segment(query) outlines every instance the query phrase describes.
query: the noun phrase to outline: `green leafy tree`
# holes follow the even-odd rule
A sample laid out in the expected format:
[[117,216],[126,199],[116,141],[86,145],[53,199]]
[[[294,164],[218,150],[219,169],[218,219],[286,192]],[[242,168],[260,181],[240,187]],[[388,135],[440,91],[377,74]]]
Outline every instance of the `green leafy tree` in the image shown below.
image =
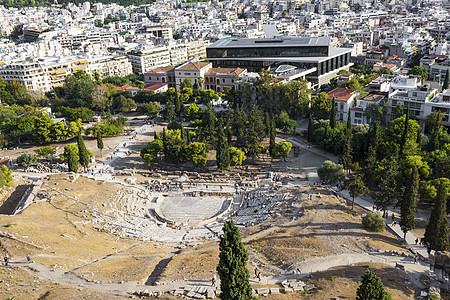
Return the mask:
[[89,164],[89,155],[83,139],[80,133],[78,133],[77,138],[77,143],[79,160],[80,164],[85,168],[87,168]]
[[196,142],[192,142],[186,147],[185,152],[187,159],[191,160],[195,166],[202,166],[202,167],[206,166],[207,161],[207,157],[206,144],[204,143]]
[[442,89],[443,87],[443,91],[444,90],[449,88],[449,81],[450,79],[449,70],[447,69],[443,84]]
[[339,164],[336,164],[328,160],[323,163],[321,167],[318,168],[318,173],[320,180],[326,184],[335,184],[340,181],[345,177],[345,172],[344,174],[343,166]]
[[312,96],[311,101],[311,113],[314,115],[315,119],[329,119],[332,107],[332,103],[333,102],[328,99],[328,94],[324,92],[319,93],[319,94]]
[[[69,172],[72,172],[77,173],[78,171],[78,156],[73,149],[74,148],[67,148],[67,153],[65,154],[67,157],[68,162],[68,166]],[[66,151],[66,148],[65,149]]]
[[29,166],[37,163],[37,157],[35,154],[31,153],[23,153],[25,154],[21,154],[16,160],[17,165],[21,167],[27,167]]
[[418,193],[419,183],[419,173],[416,165],[413,165],[411,172],[405,186],[404,185],[404,190],[400,205],[400,211],[401,217],[399,223],[401,228],[404,233],[404,237],[406,238],[406,233],[410,230],[414,229],[416,224],[415,214],[416,212],[416,201]]
[[0,168],[0,190],[4,188],[2,187],[7,187],[11,186],[12,182],[13,182],[12,171],[8,169],[6,165],[2,165]]
[[332,102],[332,106],[331,108],[329,117],[330,123],[329,123],[331,128],[334,129],[336,126],[336,121],[337,111],[336,102],[333,96]]
[[245,156],[245,152],[235,147],[231,147],[229,148],[231,163],[232,161],[235,166],[240,166],[246,158]]
[[432,250],[439,251],[448,251],[450,246],[449,241],[449,232],[448,223],[446,215],[447,208],[446,207],[448,192],[443,180],[441,180],[435,200],[435,204],[430,217],[427,224],[424,237],[425,244],[427,245],[428,253]]
[[163,131],[163,149],[165,156],[166,161],[179,163],[183,158],[184,152],[185,141],[182,140],[181,135],[181,130],[177,129],[178,130],[167,130]]
[[428,77],[428,70],[425,68],[417,65],[415,66],[407,73],[413,75],[417,75],[422,81],[427,79]]
[[163,117],[165,121],[170,121],[174,119],[176,115],[175,110],[174,112],[174,107],[173,103],[169,101],[169,102],[166,103],[166,106],[163,112]]
[[147,144],[147,146],[142,149],[140,153],[141,158],[145,161],[146,165],[149,166],[158,158],[158,154],[163,151],[163,141],[160,139],[156,139],[155,137],[155,140]]
[[279,142],[281,143],[276,143],[273,149],[271,157],[274,158],[283,158],[285,162],[289,153],[292,148],[292,144],[289,142]]
[[364,227],[377,232],[382,232],[385,230],[386,222],[379,212],[371,212],[369,211],[362,219],[362,223]]
[[220,169],[226,169],[230,167],[230,155],[228,142],[224,132],[222,119],[218,122],[218,126],[217,133],[218,137],[216,149],[216,159],[217,167]]
[[200,108],[194,103],[192,103],[188,105],[185,111],[185,116],[189,118],[193,118],[197,116],[200,112]]
[[76,73],[71,75],[67,76],[63,89],[64,95],[66,102],[69,107],[86,107],[90,109],[94,107],[94,102],[93,91],[96,86],[90,75],[82,71],[77,71]]
[[363,181],[362,180],[362,176],[359,174],[355,174],[344,182],[344,187],[348,190],[350,195],[352,198],[352,210],[354,207],[354,199],[364,194],[369,192],[368,188],[365,186]]
[[240,233],[238,227],[235,226],[232,220],[225,222],[223,229],[223,234],[220,239],[219,248],[220,252],[219,256],[220,260],[217,269],[221,281],[220,284],[221,290],[220,299],[227,300],[233,299],[238,300],[243,300],[252,299],[252,289],[249,282],[249,272],[246,266],[248,259],[248,254],[242,243]]
[[180,90],[183,90],[184,88],[188,88],[192,89],[193,87],[192,80],[189,78],[185,78],[180,84],[179,86]]
[[40,157],[47,158],[48,158],[56,153],[56,148],[48,146],[43,146],[33,151]]
[[97,143],[97,147],[100,151],[100,155],[102,158],[102,151],[104,147],[103,139],[102,134],[100,130],[97,130],[97,134],[96,139]]
[[395,205],[396,198],[397,194],[397,179],[399,174],[398,161],[397,156],[392,156],[382,160],[376,167],[377,181],[377,191],[374,196],[375,200],[374,203],[376,207],[386,212],[389,206]]
[[384,289],[384,286],[380,279],[376,274],[371,271],[367,269],[365,273],[361,279],[361,283],[357,290],[357,295],[356,300],[392,300],[392,295]]
[[295,129],[298,125],[296,121],[289,118],[289,116],[286,112],[282,112],[281,114],[275,117],[275,121],[276,127],[282,131],[286,134],[294,132]]

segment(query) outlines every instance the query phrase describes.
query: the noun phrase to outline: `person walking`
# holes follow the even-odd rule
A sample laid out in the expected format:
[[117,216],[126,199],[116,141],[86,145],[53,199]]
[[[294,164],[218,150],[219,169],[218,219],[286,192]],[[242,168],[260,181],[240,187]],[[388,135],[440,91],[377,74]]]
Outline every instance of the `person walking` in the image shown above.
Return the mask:
[[257,278],[258,276],[258,281],[261,282],[262,280],[261,272],[258,272]]
[[28,253],[28,255],[26,255],[26,260],[27,258],[28,263],[31,263],[31,257]]
[[214,272],[212,280],[212,286],[215,287],[216,285],[216,275]]
[[255,277],[256,278],[258,278],[258,269],[256,268],[254,269]]
[[10,259],[7,253],[4,258],[5,265],[7,268]]

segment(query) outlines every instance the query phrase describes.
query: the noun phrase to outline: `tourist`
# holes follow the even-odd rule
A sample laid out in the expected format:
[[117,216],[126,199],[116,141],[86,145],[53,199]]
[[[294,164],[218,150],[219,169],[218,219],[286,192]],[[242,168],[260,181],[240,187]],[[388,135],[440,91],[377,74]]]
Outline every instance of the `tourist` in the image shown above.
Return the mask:
[[212,286],[215,287],[216,285],[216,275],[214,272],[212,280]]
[[4,258],[5,266],[9,266],[8,265],[10,259],[7,253]]
[[254,271],[255,274],[255,278],[259,277],[258,276],[258,270],[256,267]]
[[301,272],[299,268],[297,268],[296,273],[299,277],[301,274]]
[[417,237],[415,240],[415,244],[417,245],[419,240]]
[[414,257],[414,263],[418,263],[418,257],[416,254]]
[[31,263],[31,257],[28,253],[28,255],[26,255],[26,260],[27,258],[28,263]]
[[262,280],[261,272],[258,272],[258,279],[260,283]]

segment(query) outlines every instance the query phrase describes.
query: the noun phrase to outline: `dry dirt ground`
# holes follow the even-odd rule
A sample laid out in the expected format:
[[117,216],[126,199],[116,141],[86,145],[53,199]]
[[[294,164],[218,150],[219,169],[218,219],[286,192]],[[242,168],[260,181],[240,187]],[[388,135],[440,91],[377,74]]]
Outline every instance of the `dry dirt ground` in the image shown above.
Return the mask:
[[[180,280],[210,280],[218,262],[218,241],[207,241],[191,247],[179,249],[170,244],[140,241],[132,238],[121,238],[103,231],[91,223],[92,215],[86,206],[50,192],[51,201],[44,200],[33,204],[17,216],[0,215],[0,232],[16,238],[0,237],[0,254],[8,253],[14,262],[23,262],[27,253],[38,263],[59,270],[70,271],[87,279],[105,282],[133,281],[144,284],[161,261],[166,261],[167,265],[159,275],[158,281],[162,283]],[[357,215],[350,214],[350,209],[324,189],[307,187],[286,188],[282,191],[292,195],[286,201],[279,203],[273,216],[259,225],[242,229],[243,241],[249,253],[248,267],[251,275],[256,266],[266,276],[294,270],[309,259],[334,254],[354,255],[387,249],[407,251],[397,239],[387,232],[379,233],[368,232],[361,226],[361,215],[366,212],[355,207]],[[17,299],[109,299],[124,299],[123,294],[117,295],[113,293],[95,291],[41,279],[23,264],[17,263],[8,268],[0,266],[0,299],[13,296]],[[275,296],[269,299],[328,299],[339,296],[354,300],[359,279],[366,267],[353,266],[316,273],[308,281],[319,287],[313,295],[301,295],[297,293]],[[45,183],[101,211],[105,211],[114,194],[125,189],[122,185],[113,183],[102,183],[82,177],[72,182],[54,176]],[[327,158],[302,150],[297,158],[290,157],[287,162],[273,162],[268,159],[260,160],[255,168],[274,166],[288,169],[291,176],[304,176],[304,169],[315,168]],[[407,287],[401,271],[385,265],[370,265],[382,278],[384,283],[396,299],[412,299],[414,286]],[[133,146],[131,155],[114,161],[112,166],[148,172],[137,152],[152,139],[154,134],[150,133]],[[102,159],[106,158],[124,136],[104,138],[105,148]],[[33,148],[2,152],[2,156],[16,156],[24,152],[30,152]],[[87,138],[86,145],[99,158],[95,139]],[[214,153],[209,153],[209,165],[213,165]],[[62,151],[64,144],[57,144],[58,152]],[[138,182],[146,178],[136,174]],[[166,295],[161,299],[177,299]],[[10,194],[12,190],[5,192],[4,199]],[[23,184],[17,180],[14,185]]]
[[[214,272],[218,261],[218,241],[210,241],[174,252],[172,245],[120,238],[97,229],[89,222],[91,215],[85,206],[53,193],[50,201],[44,200],[33,204],[22,213],[14,216],[2,215],[0,219],[0,232],[10,235],[18,239],[0,238],[2,250],[12,256],[12,262],[24,261],[27,254],[31,255],[33,260],[44,265],[65,271],[69,271],[88,279],[106,282],[133,281],[144,283],[161,260],[171,258],[159,277],[160,282],[179,280],[209,280]],[[366,231],[361,224],[361,217],[350,214],[350,210],[324,189],[303,187],[293,188],[286,188],[282,191],[290,193],[289,200],[280,203],[276,209],[277,215],[256,226],[242,229],[243,240],[249,253],[249,270],[258,267],[266,276],[301,267],[301,262],[310,258],[334,254],[355,254],[369,252],[375,249],[393,249],[406,251],[396,238],[388,233],[374,233]],[[70,299],[71,295],[88,298],[98,293],[101,300],[103,293],[83,290],[36,278],[35,274],[15,263],[9,271],[4,267],[0,268],[2,281],[0,296],[14,296],[18,299],[38,298],[49,291],[48,298]],[[123,188],[120,184],[102,183],[82,177],[72,182],[56,176],[45,183],[99,210],[105,209],[103,205],[110,201],[112,195]],[[351,280],[345,276],[341,279],[337,277],[336,282],[348,282],[348,294],[358,284],[353,275]],[[317,295],[330,293],[325,290],[318,290]],[[385,266],[386,272],[394,272],[393,268]],[[389,282],[394,290],[393,282]],[[403,286],[398,292],[403,291]]]

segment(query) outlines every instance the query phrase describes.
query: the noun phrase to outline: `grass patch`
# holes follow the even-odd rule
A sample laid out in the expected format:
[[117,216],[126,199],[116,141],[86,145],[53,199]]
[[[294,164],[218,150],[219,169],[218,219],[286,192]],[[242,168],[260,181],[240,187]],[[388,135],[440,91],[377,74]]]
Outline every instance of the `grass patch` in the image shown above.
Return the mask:
[[140,261],[140,258],[133,256],[132,256],[134,259],[138,261],[139,259]]
[[363,265],[362,267],[367,269],[371,266],[368,265]]
[[3,226],[9,228],[11,228],[13,225],[17,225],[15,224],[9,223],[6,225]]
[[300,294],[303,295],[309,295],[314,293],[314,291],[310,290],[308,291],[301,291]]
[[337,278],[334,276],[330,276],[326,278],[326,279],[330,281],[333,281]]
[[346,213],[356,217],[357,215],[357,213],[355,212],[350,211],[346,211]]
[[396,281],[392,278],[388,278],[387,280],[391,282],[395,282]]

